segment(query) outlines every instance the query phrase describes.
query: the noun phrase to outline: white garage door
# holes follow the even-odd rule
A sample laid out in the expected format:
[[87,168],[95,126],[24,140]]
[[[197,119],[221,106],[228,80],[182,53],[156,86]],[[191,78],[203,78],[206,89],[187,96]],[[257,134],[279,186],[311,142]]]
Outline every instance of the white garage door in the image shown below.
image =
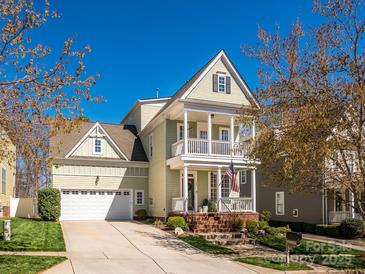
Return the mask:
[[103,191],[97,190],[98,191],[88,190],[73,190],[63,189],[61,192],[61,220],[102,220],[106,219],[115,220],[132,219],[132,190],[121,190],[115,191],[107,190]]

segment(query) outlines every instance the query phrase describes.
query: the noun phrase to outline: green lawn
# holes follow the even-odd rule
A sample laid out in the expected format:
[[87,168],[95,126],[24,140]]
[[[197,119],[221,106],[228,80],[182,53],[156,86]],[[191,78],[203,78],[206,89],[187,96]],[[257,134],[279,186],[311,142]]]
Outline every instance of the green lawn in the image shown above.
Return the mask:
[[[339,245],[331,243],[325,243],[317,241],[302,240],[299,245],[291,249],[291,254],[305,254],[309,255],[320,254],[348,254],[352,255],[359,256],[364,254],[364,252],[357,250],[349,248],[342,247]],[[256,238],[257,242],[265,246],[281,251],[286,251],[286,243],[285,236],[279,235],[267,235],[265,236],[260,236]]]
[[237,252],[229,248],[224,247],[219,245],[217,245],[206,240],[201,236],[181,236],[178,238],[189,244],[205,252],[212,254],[236,254]]
[[318,255],[314,257],[314,263],[338,269],[360,269],[364,270],[365,268],[365,258],[363,257],[336,255]]
[[[27,219],[15,218],[11,218],[11,229],[12,237],[11,241],[4,241],[0,237],[0,250],[13,251],[65,251],[65,245],[64,241],[61,227],[59,223],[55,222],[47,222],[39,220]],[[2,238],[2,224],[3,218],[0,221],[0,234]]]
[[46,256],[26,256],[4,255],[0,255],[0,273],[15,274],[20,273],[35,274],[45,270],[49,268],[54,265],[66,260],[66,257]]
[[278,261],[271,259],[273,258],[253,257],[243,257],[245,258],[240,258],[236,260],[243,263],[245,263],[263,267],[274,269],[282,271],[306,270],[311,270],[313,269],[304,264],[299,263],[295,262],[291,262],[288,264],[279,260]]

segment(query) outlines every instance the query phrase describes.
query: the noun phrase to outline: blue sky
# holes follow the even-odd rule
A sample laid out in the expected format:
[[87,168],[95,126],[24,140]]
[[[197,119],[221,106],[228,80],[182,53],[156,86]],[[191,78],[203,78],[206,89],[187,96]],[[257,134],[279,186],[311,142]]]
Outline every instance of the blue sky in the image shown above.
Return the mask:
[[80,0],[51,1],[52,6],[62,15],[60,19],[50,21],[42,30],[43,43],[58,48],[65,38],[76,35],[79,45],[90,44],[93,52],[86,60],[86,67],[89,73],[100,73],[101,77],[92,90],[92,94],[104,96],[107,102],[85,106],[85,115],[91,119],[108,122],[119,122],[132,106],[138,98],[155,97],[155,88],[159,88],[161,97],[171,95],[219,50],[224,48],[253,91],[257,85],[256,70],[258,66],[257,62],[241,55],[240,47],[244,44],[256,45],[258,25],[270,30],[278,23],[284,34],[298,18],[309,26],[314,21],[311,12],[311,1],[305,0],[267,1],[269,0],[243,1],[188,0],[162,1],[157,0],[131,1],[104,0],[100,1]]

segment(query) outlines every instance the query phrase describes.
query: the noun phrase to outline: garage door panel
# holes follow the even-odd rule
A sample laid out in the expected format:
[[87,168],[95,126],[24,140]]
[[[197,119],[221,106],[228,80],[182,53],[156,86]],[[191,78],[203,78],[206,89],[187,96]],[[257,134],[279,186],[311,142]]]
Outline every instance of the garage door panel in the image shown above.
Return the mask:
[[61,220],[91,220],[114,219],[131,219],[132,195],[130,190],[106,191],[92,191],[82,190],[78,191],[66,190],[62,190],[61,195]]

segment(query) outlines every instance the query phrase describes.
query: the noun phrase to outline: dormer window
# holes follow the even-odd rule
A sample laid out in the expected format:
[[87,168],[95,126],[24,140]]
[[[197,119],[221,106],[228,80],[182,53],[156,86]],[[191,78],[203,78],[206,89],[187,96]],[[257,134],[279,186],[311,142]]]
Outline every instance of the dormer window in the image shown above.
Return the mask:
[[96,154],[101,154],[102,152],[102,140],[99,138],[95,138],[94,140],[93,153]]
[[226,91],[226,76],[222,75],[218,75],[218,92],[223,93],[227,92]]

